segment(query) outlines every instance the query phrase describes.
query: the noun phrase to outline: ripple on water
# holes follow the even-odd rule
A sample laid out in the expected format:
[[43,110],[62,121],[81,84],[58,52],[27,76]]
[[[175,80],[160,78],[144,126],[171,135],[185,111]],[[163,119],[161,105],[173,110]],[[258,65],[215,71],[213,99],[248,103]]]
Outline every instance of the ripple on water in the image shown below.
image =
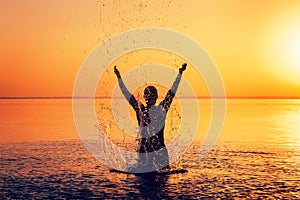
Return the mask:
[[300,159],[298,149],[286,149],[273,146],[263,146],[236,144],[220,144],[205,158],[199,158],[197,153],[200,148],[198,144],[194,144],[189,152],[185,154],[182,160],[182,166],[188,169],[189,173],[163,176],[140,176],[112,173],[102,164],[91,156],[79,141],[64,141],[56,142],[14,143],[1,144],[0,185],[1,192],[0,198],[72,198],[124,198],[128,197],[137,198],[151,198],[168,199],[187,198],[191,199],[208,198],[268,198],[268,197],[293,199],[300,198],[300,173],[299,169]]

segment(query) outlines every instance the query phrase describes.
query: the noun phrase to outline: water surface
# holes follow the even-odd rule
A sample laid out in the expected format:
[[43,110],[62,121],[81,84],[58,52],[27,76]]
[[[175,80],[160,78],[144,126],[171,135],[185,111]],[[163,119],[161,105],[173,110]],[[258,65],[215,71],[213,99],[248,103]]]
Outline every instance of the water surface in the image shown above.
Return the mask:
[[[110,173],[108,167],[92,157],[79,140],[73,123],[71,101],[67,100],[0,100],[0,140],[0,172],[1,180],[0,185],[1,191],[0,198],[117,198],[147,198],[167,198],[176,199],[181,198],[198,199],[203,197],[244,198],[248,199],[274,197],[292,199],[300,198],[300,125],[300,100],[228,100],[227,115],[222,134],[218,143],[212,152],[206,158],[200,158],[198,154],[200,149],[203,130],[199,130],[197,139],[177,164],[188,170],[188,173],[162,176],[141,176]],[[210,115],[208,110],[202,109],[200,124],[208,123]],[[201,107],[209,105],[208,100],[199,100]],[[121,144],[129,141],[119,140]]]

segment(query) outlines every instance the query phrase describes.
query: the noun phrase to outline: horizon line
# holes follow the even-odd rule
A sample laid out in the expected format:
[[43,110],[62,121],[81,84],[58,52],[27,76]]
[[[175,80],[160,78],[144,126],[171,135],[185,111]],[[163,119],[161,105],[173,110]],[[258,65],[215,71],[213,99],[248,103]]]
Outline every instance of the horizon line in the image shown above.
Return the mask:
[[[196,98],[191,96],[182,96],[176,98],[185,99],[300,99],[300,96],[197,96]],[[94,97],[82,96],[74,96],[76,97],[70,96],[0,96],[0,100],[5,99],[110,99],[114,97],[106,97],[98,96]],[[115,98],[119,99],[123,99],[126,97],[115,97]],[[157,97],[160,99],[165,98],[163,97]]]

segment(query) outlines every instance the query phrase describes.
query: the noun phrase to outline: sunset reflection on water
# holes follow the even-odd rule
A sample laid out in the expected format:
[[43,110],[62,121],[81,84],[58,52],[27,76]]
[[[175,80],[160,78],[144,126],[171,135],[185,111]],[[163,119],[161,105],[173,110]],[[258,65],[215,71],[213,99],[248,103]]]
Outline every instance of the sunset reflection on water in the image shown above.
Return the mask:
[[[0,151],[1,155],[0,176],[1,198],[9,197],[14,198],[146,198],[166,198],[176,199],[181,198],[198,199],[203,197],[236,198],[265,198],[269,197],[294,199],[299,198],[300,188],[300,160],[299,133],[300,100],[263,100],[227,100],[227,115],[223,132],[218,143],[210,154],[204,158],[199,157],[204,131],[200,129],[195,141],[181,159],[181,167],[187,169],[188,173],[162,176],[158,175],[129,175],[109,172],[109,168],[90,155],[76,135],[70,105],[70,100],[56,100],[46,101],[28,100],[0,101],[1,112],[8,116],[1,115],[0,122],[1,138]],[[201,127],[206,127],[210,117],[208,100],[199,100],[201,111]],[[121,146],[132,145],[130,140],[114,139]]]

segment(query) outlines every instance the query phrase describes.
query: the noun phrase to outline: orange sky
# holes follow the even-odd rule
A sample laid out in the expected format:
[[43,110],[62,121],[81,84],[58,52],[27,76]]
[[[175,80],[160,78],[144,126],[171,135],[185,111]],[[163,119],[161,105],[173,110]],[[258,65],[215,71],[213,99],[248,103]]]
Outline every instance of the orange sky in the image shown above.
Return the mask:
[[271,0],[261,1],[257,0],[249,1],[234,0],[224,1],[203,0],[199,1],[180,0],[168,1],[117,1],[105,0],[91,1],[75,0],[54,1],[12,0],[10,1],[0,1],[0,68],[1,72],[0,85],[0,96],[71,96],[76,73],[84,59],[99,43],[110,36],[126,30],[142,27],[163,27],[178,31],[192,38],[205,48],[221,72],[228,96],[300,96],[300,1],[275,1]]

